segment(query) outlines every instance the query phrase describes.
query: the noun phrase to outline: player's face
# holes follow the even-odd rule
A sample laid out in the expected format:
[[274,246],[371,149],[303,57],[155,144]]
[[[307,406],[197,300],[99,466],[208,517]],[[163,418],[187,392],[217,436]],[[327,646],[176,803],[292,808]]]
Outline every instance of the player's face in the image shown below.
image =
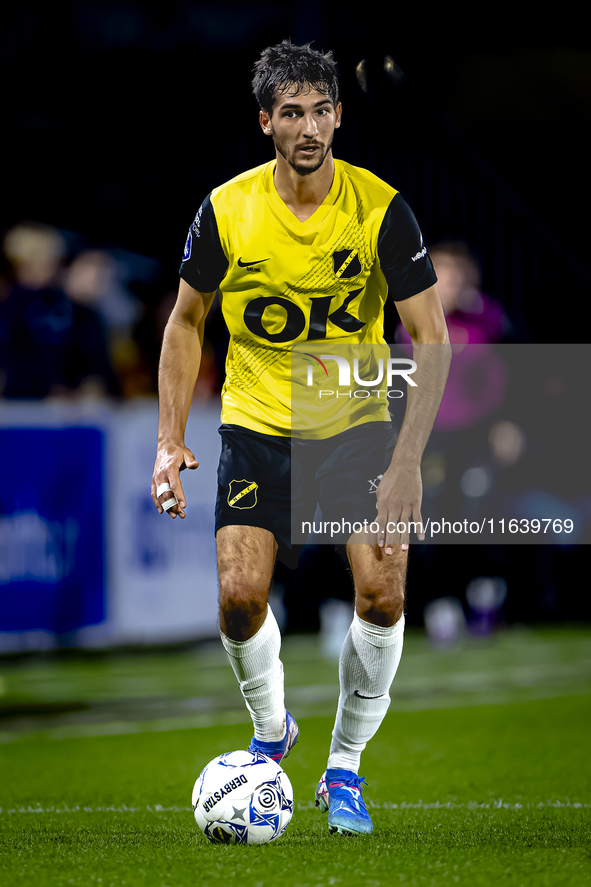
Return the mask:
[[341,114],[341,106],[338,102],[336,109],[327,95],[316,90],[279,95],[273,107],[271,116],[265,111],[260,111],[260,120],[264,133],[272,136],[277,151],[298,174],[307,175],[316,171],[322,166],[331,149],[335,130],[340,126]]

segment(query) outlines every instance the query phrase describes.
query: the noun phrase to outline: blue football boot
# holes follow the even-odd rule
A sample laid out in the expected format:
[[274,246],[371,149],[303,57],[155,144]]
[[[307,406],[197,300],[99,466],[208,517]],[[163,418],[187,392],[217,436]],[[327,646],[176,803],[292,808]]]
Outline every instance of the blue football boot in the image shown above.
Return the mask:
[[324,812],[328,811],[328,822],[330,834],[355,835],[369,834],[373,831],[373,825],[362,797],[362,785],[364,778],[349,770],[341,769],[328,769],[319,782],[316,792],[316,806]]
[[264,741],[253,738],[250,743],[247,750],[252,753],[257,751],[269,757],[280,764],[283,759],[287,758],[294,745],[298,742],[299,736],[299,729],[295,720],[288,711],[286,713],[286,732],[284,738],[278,741]]

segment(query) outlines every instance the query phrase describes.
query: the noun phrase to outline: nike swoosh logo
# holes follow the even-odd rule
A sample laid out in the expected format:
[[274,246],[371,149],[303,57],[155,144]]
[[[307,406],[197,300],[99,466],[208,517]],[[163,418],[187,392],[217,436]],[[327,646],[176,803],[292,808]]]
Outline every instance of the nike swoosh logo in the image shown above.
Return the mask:
[[237,263],[239,267],[251,267],[249,266],[260,264],[269,260],[269,258],[266,258],[262,260],[253,261],[245,262],[240,258],[239,258]]
[[384,695],[383,694],[379,694],[378,696],[369,697],[371,696],[365,696],[359,693],[359,691],[355,690],[354,695],[362,699],[375,699],[380,698]]

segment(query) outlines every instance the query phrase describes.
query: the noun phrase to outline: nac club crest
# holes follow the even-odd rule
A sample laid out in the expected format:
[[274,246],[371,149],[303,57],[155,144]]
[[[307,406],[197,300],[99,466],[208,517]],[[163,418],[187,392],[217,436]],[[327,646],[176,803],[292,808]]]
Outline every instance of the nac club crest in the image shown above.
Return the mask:
[[257,503],[257,495],[258,485],[256,482],[243,479],[241,480],[234,480],[230,481],[229,490],[227,500],[230,507],[242,509],[249,509],[254,507]]
[[336,278],[343,279],[350,279],[356,277],[362,273],[362,268],[359,257],[359,250],[355,248],[351,249],[345,249],[336,251],[332,254],[333,262],[333,271]]

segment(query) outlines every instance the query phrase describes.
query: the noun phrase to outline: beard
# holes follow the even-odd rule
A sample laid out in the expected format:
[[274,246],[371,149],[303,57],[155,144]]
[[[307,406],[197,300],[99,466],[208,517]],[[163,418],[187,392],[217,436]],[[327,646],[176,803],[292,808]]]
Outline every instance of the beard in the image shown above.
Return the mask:
[[325,161],[332,147],[334,136],[333,134],[323,153],[318,152],[318,156],[315,164],[308,166],[301,165],[295,160],[295,156],[289,156],[285,151],[273,133],[273,141],[276,150],[297,173],[302,176],[310,175],[320,169]]

